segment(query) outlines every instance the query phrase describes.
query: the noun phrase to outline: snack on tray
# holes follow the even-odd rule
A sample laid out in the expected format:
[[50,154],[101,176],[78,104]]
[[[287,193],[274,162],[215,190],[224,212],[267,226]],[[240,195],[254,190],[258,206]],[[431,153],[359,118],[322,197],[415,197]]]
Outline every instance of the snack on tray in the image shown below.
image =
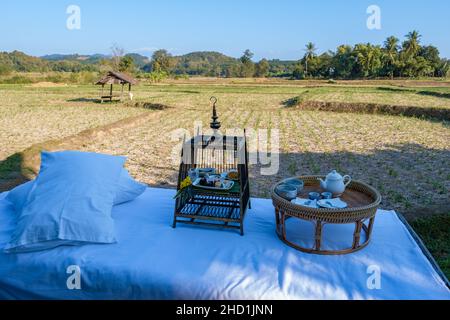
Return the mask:
[[238,180],[239,178],[239,173],[236,171],[232,171],[228,173],[228,178],[234,180]]

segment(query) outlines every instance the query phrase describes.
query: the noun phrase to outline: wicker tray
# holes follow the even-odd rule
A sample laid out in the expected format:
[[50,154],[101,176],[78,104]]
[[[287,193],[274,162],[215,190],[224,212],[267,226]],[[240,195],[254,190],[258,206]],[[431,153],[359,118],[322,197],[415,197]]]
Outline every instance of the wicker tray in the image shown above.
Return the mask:
[[[348,204],[348,208],[342,209],[312,208],[295,204],[279,196],[275,191],[276,187],[284,182],[284,180],[275,185],[272,189],[272,198],[275,209],[277,228],[277,233],[281,240],[293,247],[304,252],[322,254],[341,254],[350,253],[362,249],[369,243],[376,212],[381,201],[381,196],[378,191],[363,182],[357,181],[352,181],[340,198]],[[351,248],[347,248],[340,250],[327,251],[321,249],[322,230],[325,223],[340,224],[355,223],[355,230],[353,236],[353,244]],[[285,224],[286,220],[293,217],[315,222],[315,244],[314,248],[304,248],[287,240]],[[308,198],[308,193],[312,191],[321,192],[320,184],[318,178],[325,178],[322,176],[300,176],[298,178],[304,181],[305,186],[298,196],[304,198]],[[364,242],[360,244],[361,231],[365,231],[366,237]]]

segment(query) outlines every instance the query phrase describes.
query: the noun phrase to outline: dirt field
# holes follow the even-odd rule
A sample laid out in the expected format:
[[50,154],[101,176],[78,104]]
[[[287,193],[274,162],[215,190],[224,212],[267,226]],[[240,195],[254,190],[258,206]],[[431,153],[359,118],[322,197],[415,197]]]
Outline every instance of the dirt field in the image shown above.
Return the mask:
[[[283,102],[299,95],[310,101],[335,101],[406,104],[422,108],[450,108],[449,88],[387,87],[351,87],[347,85],[339,87],[271,86],[249,86],[245,84],[207,84],[199,83],[140,85],[135,93],[136,100],[132,103],[99,104],[95,100],[99,91],[93,86],[0,86],[2,101],[0,109],[0,136],[3,142],[0,155],[3,159],[36,143],[72,135],[85,129],[98,127],[122,119],[142,114],[145,119],[133,125],[117,126],[106,134],[100,134],[76,147],[83,150],[125,155],[129,158],[127,166],[136,178],[148,184],[175,187],[178,159],[172,155],[179,141],[170,139],[175,129],[184,129],[193,134],[195,121],[200,121],[207,128],[211,114],[209,99],[213,94],[219,98],[218,109],[223,129],[242,128],[258,130],[279,130],[279,145],[280,169],[276,175],[262,176],[260,165],[252,166],[252,196],[268,197],[271,184],[284,177],[305,174],[323,174],[335,169],[371,184],[380,190],[383,196],[383,208],[398,210],[409,215],[420,216],[449,210],[450,170],[450,128],[448,122],[400,116],[309,111],[298,108],[287,108]],[[251,152],[259,151],[256,145],[250,145]]]
[[[171,135],[174,130],[181,128],[189,130],[193,134],[195,121],[200,121],[207,127],[210,119],[209,95],[214,94],[219,97],[219,116],[224,128],[236,128],[280,130],[280,169],[277,175],[263,177],[260,166],[252,167],[252,195],[260,197],[269,197],[270,186],[281,178],[294,175],[326,173],[334,168],[359,180],[367,181],[381,191],[384,198],[383,207],[399,210],[406,213],[413,213],[425,206],[448,207],[448,192],[450,188],[450,129],[448,124],[398,116],[334,113],[284,108],[280,104],[287,96],[283,94],[254,94],[229,93],[225,94],[209,93],[179,93],[153,97],[150,101],[170,106],[167,110],[156,111],[155,115],[141,125],[123,130],[117,128],[114,133],[85,145],[84,150],[128,155],[129,160],[127,165],[134,176],[149,184],[174,186],[176,182],[177,164],[172,161],[172,152],[178,141],[171,141]],[[250,144],[250,151],[256,151],[257,147]]]
[[117,105],[101,105],[88,100],[84,101],[83,97],[86,93],[93,96],[96,92],[95,88],[82,88],[80,93],[80,88],[63,86],[41,87],[32,86],[0,85],[0,162],[16,152],[21,151],[33,144],[52,139],[59,139],[79,132],[83,130],[100,126],[142,113],[147,110],[124,108]]

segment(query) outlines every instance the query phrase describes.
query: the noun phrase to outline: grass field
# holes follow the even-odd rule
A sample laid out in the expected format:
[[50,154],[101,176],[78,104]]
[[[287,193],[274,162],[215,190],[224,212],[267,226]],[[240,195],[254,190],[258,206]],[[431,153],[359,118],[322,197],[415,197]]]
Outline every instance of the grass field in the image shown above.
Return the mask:
[[[201,121],[206,128],[209,124],[211,113],[209,98],[213,95],[219,99],[218,112],[223,128],[237,128],[278,130],[280,134],[280,169],[276,175],[264,176],[260,174],[261,164],[251,168],[252,196],[269,197],[269,187],[279,179],[293,175],[312,174],[324,174],[334,169],[375,186],[383,195],[382,208],[400,211],[411,221],[418,218],[415,227],[423,236],[421,227],[427,224],[440,225],[442,221],[429,218],[436,214],[448,223],[450,215],[450,126],[449,121],[401,116],[344,112],[340,113],[285,107],[285,101],[300,95],[305,101],[320,101],[346,103],[369,103],[416,107],[426,109],[450,109],[450,87],[447,83],[407,82],[377,82],[336,84],[301,82],[290,83],[282,82],[218,82],[190,80],[153,85],[143,84],[136,87],[134,103],[99,104],[95,101],[99,91],[93,86],[11,85],[0,85],[0,137],[1,143],[0,162],[36,143],[52,139],[62,139],[86,129],[97,128],[93,134],[80,136],[67,142],[64,148],[128,155],[127,168],[139,180],[152,185],[174,187],[176,182],[177,163],[173,161],[173,151],[178,142],[170,139],[173,131],[180,128],[186,129],[193,133],[195,121]],[[442,244],[430,248],[448,274],[448,231],[442,237]],[[136,118],[131,122],[113,126],[102,132],[102,126],[130,117]],[[250,151],[255,152],[258,147],[250,144]],[[434,237],[426,235],[428,243],[432,242]],[[167,108],[152,108],[158,104]],[[8,174],[5,168],[0,176]]]
[[82,89],[75,87],[58,86],[54,87],[42,87],[11,85],[0,85],[0,139],[1,143],[0,154],[0,161],[11,155],[24,149],[33,144],[47,140],[60,138],[77,133],[83,130],[103,125],[131,116],[145,112],[145,110],[127,109],[109,105],[102,105],[86,102],[76,101],[86,93],[93,94],[88,87]]

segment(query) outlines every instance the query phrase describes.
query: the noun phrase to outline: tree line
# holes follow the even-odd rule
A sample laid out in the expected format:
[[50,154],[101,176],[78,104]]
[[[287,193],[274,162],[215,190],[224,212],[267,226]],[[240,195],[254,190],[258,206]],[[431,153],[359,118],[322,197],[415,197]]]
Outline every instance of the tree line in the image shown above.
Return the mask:
[[450,77],[450,60],[440,57],[439,49],[432,45],[422,45],[422,37],[416,30],[408,33],[403,41],[393,36],[387,38],[382,45],[374,45],[370,43],[364,43],[353,45],[341,45],[334,51],[329,51],[319,54],[316,45],[311,42],[305,45],[302,56],[297,60],[289,61],[262,59],[254,62],[254,55],[250,50],[246,49],[240,58],[232,58],[217,52],[195,52],[180,56],[174,56],[168,51],[163,49],[155,51],[151,58],[136,54],[126,54],[124,50],[118,46],[114,45],[109,56],[94,55],[89,57],[81,57],[77,55],[72,55],[56,59],[32,57],[17,51],[9,53],[0,53],[0,76],[14,71],[25,72],[42,72],[49,71],[72,72],[102,72],[113,69],[119,71],[132,73],[139,77],[144,77],[157,81],[172,75],[176,77],[185,76],[240,77],[285,77],[295,79],[356,79],[413,77]]
[[445,77],[449,75],[450,65],[449,60],[441,58],[439,51],[435,46],[429,45],[425,46],[421,44],[421,35],[416,31],[412,31],[405,36],[405,40],[402,42],[397,38],[393,36],[387,38],[382,45],[362,44],[356,44],[355,46],[343,45],[339,46],[335,52],[327,52],[320,55],[316,54],[316,46],[312,43],[308,43],[305,48],[305,54],[294,71],[294,77],[299,78],[309,77],[318,78],[324,78],[331,77],[344,79],[390,77],[388,78],[401,77]]
[[196,69],[183,69],[172,55],[165,50],[160,50],[155,52],[148,67],[148,71],[164,72],[168,74],[193,73],[199,75],[204,75],[224,77],[260,77],[275,76],[290,77],[296,79],[328,79],[332,78],[341,79],[359,79],[382,78],[411,77],[445,77],[450,76],[450,60],[441,58],[438,48],[434,46],[421,44],[421,35],[415,30],[406,35],[403,42],[393,36],[387,38],[382,45],[374,45],[369,43],[357,44],[353,46],[347,45],[341,45],[334,51],[328,51],[319,55],[315,44],[311,42],[305,46],[303,57],[296,61],[286,61],[261,59],[258,63],[253,61],[253,53],[247,49],[240,58],[233,62],[214,66],[214,69],[204,67],[203,73]]

